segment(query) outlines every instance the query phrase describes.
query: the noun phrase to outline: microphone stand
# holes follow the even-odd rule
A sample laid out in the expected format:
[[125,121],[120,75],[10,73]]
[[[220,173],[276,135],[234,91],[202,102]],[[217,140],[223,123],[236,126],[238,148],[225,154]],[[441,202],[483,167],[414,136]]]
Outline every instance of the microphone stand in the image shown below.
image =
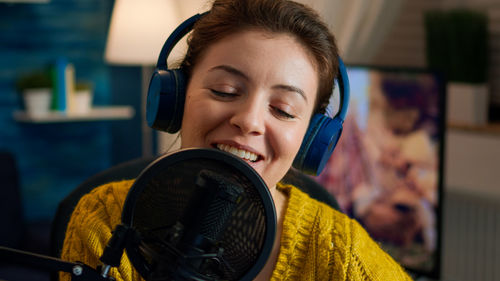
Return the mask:
[[114,281],[115,279],[108,275],[111,267],[116,267],[120,265],[120,260],[124,250],[127,238],[130,234],[130,228],[129,228],[120,223],[113,232],[112,236],[105,249],[100,259],[103,265],[99,267],[100,273],[95,269],[81,262],[70,262],[52,257],[0,246],[0,262],[19,264],[37,268],[46,271],[55,272],[59,271],[71,273],[71,280],[82,281]]
[[6,263],[19,264],[39,269],[44,271],[55,272],[59,271],[66,272],[71,274],[71,280],[83,281],[102,280],[115,280],[112,278],[107,276],[103,276],[96,270],[85,264],[78,262],[68,262],[57,258],[14,249],[0,246],[0,261]]

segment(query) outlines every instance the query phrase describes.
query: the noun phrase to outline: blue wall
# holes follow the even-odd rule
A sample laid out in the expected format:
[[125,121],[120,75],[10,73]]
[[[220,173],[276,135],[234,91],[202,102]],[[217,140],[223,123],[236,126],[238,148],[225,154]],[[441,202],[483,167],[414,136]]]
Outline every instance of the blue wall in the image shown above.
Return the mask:
[[77,80],[87,80],[94,84],[94,105],[122,104],[133,105],[137,111],[140,100],[140,69],[136,67],[111,67],[102,60],[113,1],[109,0],[52,0],[46,4],[0,4],[0,150],[6,150],[13,153],[17,161],[23,199],[24,215],[27,221],[50,220],[53,216],[59,201],[86,178],[116,163],[140,156],[140,122],[138,114],[133,120],[123,121],[80,122],[51,124],[29,124],[15,122],[12,117],[13,112],[21,108],[20,98],[15,88],[15,82],[19,75],[44,68],[54,62],[57,57],[66,57],[75,67]]

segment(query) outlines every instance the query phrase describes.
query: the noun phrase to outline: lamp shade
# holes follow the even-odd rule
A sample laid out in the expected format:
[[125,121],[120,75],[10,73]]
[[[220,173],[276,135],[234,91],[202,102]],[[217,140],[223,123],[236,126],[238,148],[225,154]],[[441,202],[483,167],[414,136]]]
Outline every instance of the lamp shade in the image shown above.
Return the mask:
[[182,20],[182,16],[178,7],[178,1],[174,0],[115,0],[106,46],[105,55],[105,59],[108,63],[122,65],[155,65],[163,44],[168,36],[177,26]]

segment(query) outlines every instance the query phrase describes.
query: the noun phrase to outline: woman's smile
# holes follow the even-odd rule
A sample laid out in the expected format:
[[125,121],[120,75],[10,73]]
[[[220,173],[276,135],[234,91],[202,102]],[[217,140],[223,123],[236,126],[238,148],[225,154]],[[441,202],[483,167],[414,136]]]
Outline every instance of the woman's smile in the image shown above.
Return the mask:
[[228,152],[248,162],[257,162],[259,157],[258,155],[254,153],[247,150],[238,148],[234,146],[225,144],[217,144],[216,147],[220,150]]

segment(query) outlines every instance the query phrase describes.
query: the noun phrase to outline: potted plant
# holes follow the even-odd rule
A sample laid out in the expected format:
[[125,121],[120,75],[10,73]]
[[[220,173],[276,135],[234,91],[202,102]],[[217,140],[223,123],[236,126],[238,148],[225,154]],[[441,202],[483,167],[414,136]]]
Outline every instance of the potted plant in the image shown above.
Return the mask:
[[477,11],[465,9],[456,9],[447,11],[431,11],[426,14],[425,21],[427,56],[428,66],[443,73],[448,80],[447,93],[447,118],[449,122],[473,125],[482,125],[488,122],[488,104],[489,100],[488,79],[488,19],[485,14]]
[[47,115],[50,110],[51,105],[53,84],[50,72],[36,71],[23,75],[17,80],[16,84],[18,92],[22,94],[23,102],[26,112],[26,113],[32,117],[37,117]]
[[92,83],[84,81],[79,81],[75,83],[75,87],[74,91],[70,100],[69,107],[70,105],[69,112],[71,114],[88,114],[92,107],[93,87]]

